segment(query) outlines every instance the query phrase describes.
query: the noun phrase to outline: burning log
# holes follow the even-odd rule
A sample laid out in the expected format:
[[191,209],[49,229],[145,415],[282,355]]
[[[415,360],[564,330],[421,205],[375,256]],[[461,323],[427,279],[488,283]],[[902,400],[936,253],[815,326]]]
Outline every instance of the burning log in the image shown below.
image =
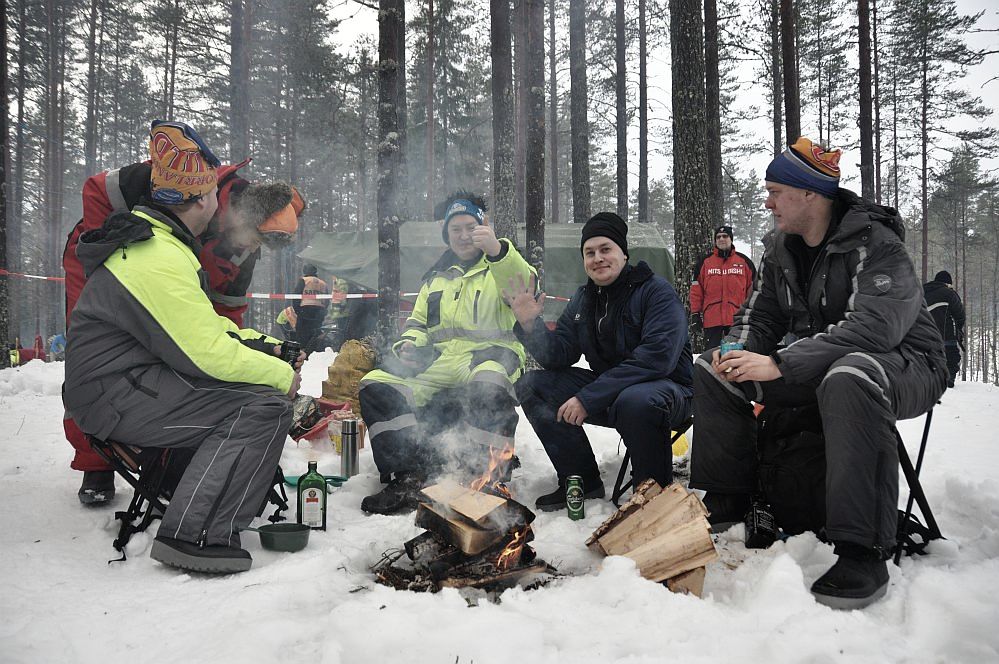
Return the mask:
[[447,481],[427,487],[422,490],[423,495],[435,503],[444,506],[460,515],[478,526],[485,526],[491,515],[498,509],[502,508],[507,501],[503,498],[469,489],[453,481]]
[[547,564],[542,561],[529,566],[517,568],[479,576],[453,577],[447,578],[440,581],[440,586],[450,588],[461,588],[472,587],[479,588],[506,584],[517,580],[527,574],[536,574],[551,571]]
[[682,590],[700,596],[703,586],[704,566],[718,557],[715,551],[705,508],[696,496],[677,484],[662,488],[651,479],[638,486],[631,499],[597,529],[585,543],[590,549],[605,555],[622,555],[633,559],[644,577],[656,581],[666,581],[671,590]]
[[476,555],[488,549],[498,543],[506,537],[506,532],[502,530],[484,528],[470,524],[460,519],[451,517],[437,506],[426,503],[420,503],[416,513],[416,525],[438,534],[448,542],[462,551],[465,555]]

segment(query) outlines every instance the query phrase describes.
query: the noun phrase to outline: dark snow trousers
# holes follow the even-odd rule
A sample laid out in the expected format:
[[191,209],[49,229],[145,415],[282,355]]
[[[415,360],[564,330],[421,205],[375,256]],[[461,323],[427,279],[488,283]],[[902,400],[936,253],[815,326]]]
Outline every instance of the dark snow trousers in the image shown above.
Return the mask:
[[960,369],[962,357],[960,346],[956,340],[944,341],[944,348],[948,371],[948,387],[954,387],[956,378]]
[[[617,429],[630,453],[635,483],[651,478],[664,486],[672,482],[672,456],[669,432],[690,418],[692,390],[667,379],[632,384],[622,391],[608,409],[588,414],[585,423]],[[600,474],[592,449],[582,427],[556,421],[557,412],[561,405],[599,377],[594,371],[577,367],[561,370],[529,371],[517,384],[517,393],[525,414],[536,432],[553,464],[560,482],[570,475],[580,475],[587,485],[599,481]]]
[[461,365],[448,372],[448,376],[460,379],[463,384],[446,387],[433,386],[427,377],[440,371],[436,368],[421,375],[419,384],[380,370],[370,372],[362,381],[359,396],[361,412],[368,429],[375,464],[381,474],[411,472],[432,477],[448,464],[454,470],[479,474],[488,468],[490,450],[513,446],[518,418],[513,390],[507,374],[492,370],[494,361],[477,365],[462,376]]
[[885,354],[853,352],[834,362],[820,379],[810,384],[789,384],[783,379],[767,382],[730,383],[718,377],[711,367],[711,350],[695,360],[694,435],[692,446],[690,487],[718,493],[755,493],[757,489],[757,424],[751,401],[765,404],[766,408],[797,407],[816,402],[821,415],[826,457],[826,536],[834,542],[849,542],[887,551],[894,545],[897,520],[898,488],[898,459],[894,427],[896,420],[916,417],[931,409],[944,390],[946,378],[943,367],[935,366],[924,356],[905,357],[896,350]]
[[257,513],[274,478],[292,418],[291,400],[272,388],[259,385],[227,383],[181,375],[163,364],[135,370],[116,380],[94,388],[102,394],[85,408],[72,408],[73,394],[66,393],[67,404],[82,429],[92,435],[141,447],[198,448],[171,499],[157,534],[162,536],[210,545],[240,546],[239,529],[248,525]]

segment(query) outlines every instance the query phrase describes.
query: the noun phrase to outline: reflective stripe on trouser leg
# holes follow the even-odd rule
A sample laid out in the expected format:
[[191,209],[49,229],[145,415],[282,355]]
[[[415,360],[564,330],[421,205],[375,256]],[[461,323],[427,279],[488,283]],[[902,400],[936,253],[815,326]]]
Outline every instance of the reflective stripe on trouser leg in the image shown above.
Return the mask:
[[380,474],[416,470],[427,464],[426,452],[418,434],[418,422],[414,413],[412,389],[405,385],[379,381],[370,374],[362,381],[359,397],[361,413],[369,432],[373,457]]

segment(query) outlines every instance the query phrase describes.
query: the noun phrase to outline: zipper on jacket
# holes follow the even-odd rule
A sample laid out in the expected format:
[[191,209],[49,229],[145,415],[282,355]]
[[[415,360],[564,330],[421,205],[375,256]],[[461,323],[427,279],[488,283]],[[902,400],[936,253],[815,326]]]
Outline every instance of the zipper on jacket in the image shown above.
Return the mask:
[[473,303],[473,324],[478,324],[478,306],[479,298],[481,294],[481,290],[476,290],[476,291]]
[[240,451],[233,463],[220,492],[207,516],[197,542],[198,548],[204,548],[207,543],[208,529],[218,511],[220,504],[228,489],[244,451]]
[[[604,307],[604,314],[598,318],[596,328],[598,335],[602,332],[601,327],[604,321],[608,314],[609,308],[608,298],[604,297],[603,301]],[[597,287],[598,306],[599,305],[601,296],[604,295],[603,291],[603,287]]]

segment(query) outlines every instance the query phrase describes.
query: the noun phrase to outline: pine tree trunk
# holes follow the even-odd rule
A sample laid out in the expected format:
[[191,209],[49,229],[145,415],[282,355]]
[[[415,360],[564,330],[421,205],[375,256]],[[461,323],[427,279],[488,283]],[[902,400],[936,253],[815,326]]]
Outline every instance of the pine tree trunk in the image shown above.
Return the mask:
[[490,12],[491,30],[490,50],[492,70],[492,87],[493,173],[493,222],[498,236],[516,239],[516,221],[513,160],[514,154],[514,110],[512,70],[511,21],[510,0],[490,0]]
[[876,203],[881,204],[882,200],[882,183],[881,164],[882,160],[881,147],[881,126],[880,109],[881,105],[880,94],[880,61],[878,39],[878,16],[877,12],[878,0],[869,0],[870,4],[872,21],[871,30],[873,44],[872,48],[873,56],[873,104],[874,124],[873,128],[874,136],[874,194]]
[[626,57],[625,0],[616,0],[615,11],[616,65],[616,135],[617,139],[616,154],[616,167],[617,213],[624,220],[628,220],[628,159],[627,136],[627,80]]
[[589,130],[587,109],[588,101],[586,62],[586,13],[585,0],[569,0],[570,109],[572,170],[573,223],[584,223],[590,218],[589,138]]
[[249,141],[249,68],[250,40],[252,36],[252,13],[251,0],[232,0],[230,33],[231,51],[230,80],[230,161],[234,164],[250,155]]
[[928,69],[929,65],[924,41],[920,55],[921,78],[920,91],[921,99],[920,122],[920,143],[921,165],[920,187],[921,191],[921,280],[924,284],[928,279],[928,255],[929,249],[928,218],[928,160],[929,142],[928,129],[929,97]]
[[379,347],[386,348],[397,337],[400,287],[399,212],[397,208],[400,164],[399,74],[400,62],[399,43],[404,37],[404,27],[399,7],[405,0],[379,0],[379,15],[378,166],[377,205],[379,253],[378,301],[379,307]]
[[404,221],[410,217],[408,202],[414,189],[409,177],[408,150],[408,94],[406,78],[406,45],[405,41],[406,21],[406,5],[405,0],[398,0],[397,7],[399,17],[397,82],[398,90],[398,101],[397,105],[399,144],[399,160],[396,193],[397,199],[395,208],[397,213],[400,217],[400,221]]
[[782,139],[783,111],[783,91],[781,75],[780,10],[780,0],[771,0],[771,23],[770,27],[771,45],[770,57],[772,98],[773,150],[774,158],[778,157],[783,152],[784,146]]
[[98,11],[101,0],[91,0],[87,49],[87,61],[88,65],[87,82],[86,113],[84,135],[84,174],[88,176],[96,173],[96,132],[97,118],[96,97],[97,47]]
[[869,10],[868,0],[858,0],[859,67],[859,94],[860,114],[859,121],[861,152],[861,163],[860,167],[862,186],[862,197],[867,200],[874,200],[875,190],[874,150],[873,141],[871,52]]
[[[8,186],[9,160],[7,98],[8,64],[7,55],[7,9],[5,0],[0,17],[0,33],[3,37],[0,47],[0,99],[4,99],[4,108],[0,118],[0,271],[9,269],[7,258],[8,196],[7,197]],[[10,356],[8,352],[8,327],[11,321],[9,309],[9,288],[10,278],[0,277],[0,368],[7,368],[10,364]]]
[[[45,111],[46,121],[44,170],[45,168],[41,231],[41,260],[38,267],[46,274],[55,267],[51,261],[53,238],[58,233],[58,220],[61,212],[57,206],[59,159],[59,60],[60,50],[59,25],[56,13],[59,6],[57,0],[46,0],[46,28]],[[43,327],[51,321],[51,315],[46,298],[40,297],[36,302],[36,334],[40,333]],[[41,289],[43,282],[39,282],[38,292],[45,293]]]
[[638,219],[639,223],[649,223],[648,201],[649,195],[648,168],[648,94],[647,71],[647,17],[646,6],[647,0],[638,0],[639,14],[639,166]]
[[526,170],[526,141],[528,120],[526,80],[527,74],[527,41],[526,26],[527,0],[513,0],[513,13],[512,17],[513,33],[514,61],[515,134],[514,173],[515,212],[518,223],[525,218]]
[[536,267],[540,277],[544,272],[544,204],[545,117],[544,80],[545,62],[544,35],[545,19],[544,0],[524,0],[526,7],[525,23],[526,33],[526,71],[525,90],[528,101],[528,112],[525,151],[526,155],[525,174],[525,203],[527,260]]
[[684,275],[676,279],[677,290],[685,305],[689,302],[690,276],[702,249],[705,239],[711,236],[711,220],[709,216],[707,163],[704,148],[706,137],[704,70],[701,4],[699,0],[669,0],[672,65],[673,140],[676,275]]
[[[435,121],[434,115],[435,77],[435,29],[434,0],[427,0],[427,17],[426,78],[427,82],[426,103],[426,126],[425,171],[427,180],[426,189],[426,219],[434,221],[435,189],[435,156],[434,143]],[[494,72],[493,79],[494,119],[496,112],[496,65],[494,60],[493,67]],[[494,183],[500,176],[495,159],[496,150],[494,138]],[[493,201],[498,201],[494,193]],[[507,48],[509,58],[509,42]],[[494,137],[496,133],[494,123]]]
[[718,34],[718,21],[716,0],[704,0],[705,83],[706,119],[706,154],[708,182],[709,217],[713,226],[721,225],[724,220],[724,197],[722,177],[720,107],[719,53]]
[[781,33],[784,89],[783,93],[784,97],[786,134],[788,143],[793,143],[801,135],[800,124],[800,106],[798,84],[798,71],[796,66],[795,21],[793,0],[780,0]]
[[559,175],[558,158],[558,91],[557,80],[556,15],[556,0],[549,0],[548,5],[549,49],[549,121],[548,134],[549,138],[550,172],[549,186],[551,206],[549,223],[560,223]]

